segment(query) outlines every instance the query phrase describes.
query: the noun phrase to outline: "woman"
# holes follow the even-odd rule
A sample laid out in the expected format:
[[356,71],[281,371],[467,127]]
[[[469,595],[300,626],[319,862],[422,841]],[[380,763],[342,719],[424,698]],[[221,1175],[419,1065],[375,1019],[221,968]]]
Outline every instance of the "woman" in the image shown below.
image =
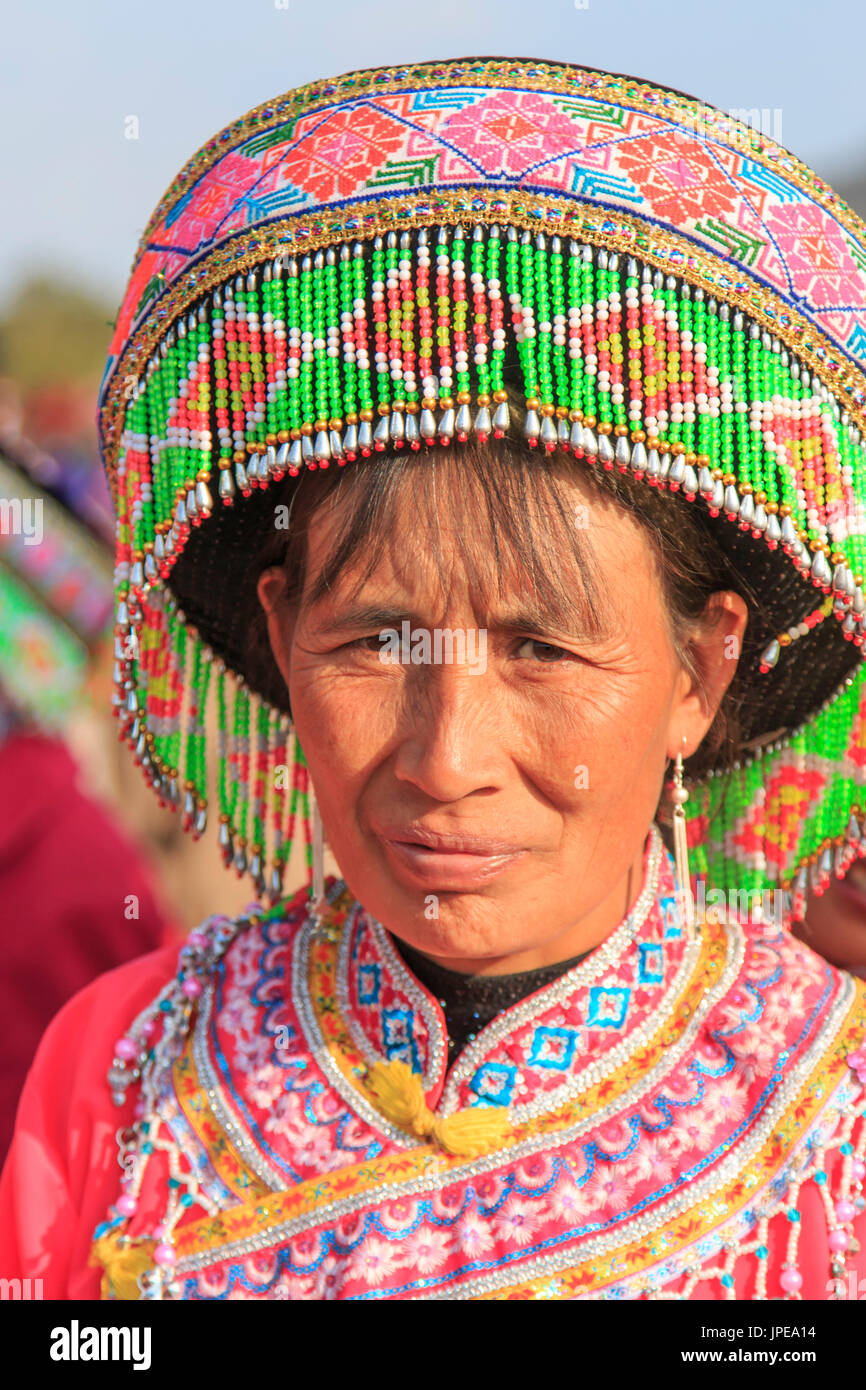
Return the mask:
[[[183,169],[147,228],[118,324],[102,406],[103,442],[119,516],[118,601],[118,692],[120,725],[158,791],[200,833],[207,815],[202,711],[214,697],[221,731],[218,810],[224,857],[275,900],[235,922],[216,918],[190,937],[178,963],[153,955],[80,995],[49,1031],[29,1084],[2,1193],[14,1239],[3,1266],[41,1277],[61,1296],[136,1298],[842,1297],[861,1271],[866,1002],[861,987],[790,937],[808,887],[847,867],[860,844],[862,596],[864,227],[786,152],[691,99],[625,78],[549,63],[486,59],[359,73],[290,93],[225,130]],[[312,894],[280,902],[281,872],[298,837],[308,846]],[[343,877],[323,879],[325,833]],[[98,1085],[108,1064],[115,1111]],[[123,1178],[112,1177],[117,1124]]]

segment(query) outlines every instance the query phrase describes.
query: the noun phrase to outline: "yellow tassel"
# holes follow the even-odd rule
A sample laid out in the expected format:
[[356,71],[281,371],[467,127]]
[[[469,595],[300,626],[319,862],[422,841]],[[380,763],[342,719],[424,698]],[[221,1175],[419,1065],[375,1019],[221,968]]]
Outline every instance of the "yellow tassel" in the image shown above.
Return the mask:
[[368,1084],[382,1111],[389,1120],[420,1138],[432,1138],[450,1154],[463,1157],[475,1157],[502,1142],[508,1126],[508,1113],[499,1107],[479,1107],[469,1109],[441,1118],[428,1108],[420,1078],[402,1061],[375,1063],[368,1074]]
[[139,1276],[154,1266],[153,1251],[156,1243],[152,1240],[131,1241],[127,1238],[122,1246],[117,1233],[111,1232],[102,1236],[93,1243],[89,1260],[89,1266],[103,1268],[100,1293],[101,1300],[133,1301],[142,1298],[138,1282]]
[[463,1110],[454,1114],[436,1119],[433,1134],[440,1144],[447,1152],[457,1156],[475,1157],[498,1146],[503,1142],[508,1126],[508,1112],[501,1107],[479,1106]]

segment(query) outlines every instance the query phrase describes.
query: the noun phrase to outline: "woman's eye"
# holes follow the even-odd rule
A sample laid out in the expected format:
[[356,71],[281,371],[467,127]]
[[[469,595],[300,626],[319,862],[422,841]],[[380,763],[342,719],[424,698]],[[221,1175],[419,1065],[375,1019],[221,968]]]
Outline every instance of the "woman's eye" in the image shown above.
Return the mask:
[[517,656],[549,664],[554,664],[566,661],[577,661],[575,654],[556,645],[544,642],[539,639],[526,639],[517,650]]
[[377,652],[385,650],[389,650],[387,643],[387,638],[384,631],[365,635],[355,639],[345,644],[348,649],[352,648]]

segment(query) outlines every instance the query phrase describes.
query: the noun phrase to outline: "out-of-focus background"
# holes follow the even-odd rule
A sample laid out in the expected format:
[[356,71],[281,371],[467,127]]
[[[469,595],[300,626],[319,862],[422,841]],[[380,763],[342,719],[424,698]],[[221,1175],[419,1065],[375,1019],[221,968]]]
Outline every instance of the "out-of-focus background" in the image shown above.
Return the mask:
[[[828,179],[857,210],[866,214],[866,122],[862,70],[864,22],[857,0],[826,0],[821,6],[789,0],[730,0],[722,7],[685,0],[452,0],[414,6],[391,0],[182,0],[150,0],[140,5],[118,5],[115,0],[43,0],[38,6],[14,0],[5,6],[0,64],[0,127],[3,131],[3,212],[0,218],[0,440],[25,439],[56,458],[65,474],[84,477],[99,491],[94,404],[111,327],[136,243],[154,206],[182,163],[215,131],[251,107],[293,86],[353,68],[454,56],[501,54],[559,59],[640,76],[698,95],[776,137]],[[88,787],[121,820],[154,868],[156,887],[168,920],[184,929],[211,911],[234,912],[249,899],[250,889],[221,867],[212,834],[196,845],[182,838],[175,816],[158,808],[114,734],[109,708],[111,653],[109,644],[94,659],[88,696],[64,729]]]

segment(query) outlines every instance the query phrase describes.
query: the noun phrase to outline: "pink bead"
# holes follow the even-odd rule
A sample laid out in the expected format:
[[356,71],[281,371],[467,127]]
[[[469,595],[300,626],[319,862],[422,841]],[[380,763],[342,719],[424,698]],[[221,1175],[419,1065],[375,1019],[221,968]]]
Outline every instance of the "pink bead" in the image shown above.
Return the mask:
[[143,1038],[148,1041],[151,1041],[158,1031],[159,1025],[156,1019],[149,1019],[144,1024],[141,1030]]
[[848,1235],[842,1230],[834,1230],[829,1233],[828,1241],[830,1250],[835,1253],[839,1253],[848,1249],[849,1240]]
[[835,1212],[838,1221],[843,1224],[847,1223],[853,1220],[856,1214],[856,1209],[851,1201],[843,1199],[836,1203]]
[[194,977],[189,977],[184,980],[181,988],[184,995],[189,998],[196,998],[201,995],[203,987],[199,980]]
[[144,1100],[139,1099],[134,1106],[133,1114],[135,1119],[140,1120],[146,1116],[147,1112],[147,1106]]
[[176,1262],[176,1254],[172,1246],[166,1242],[162,1242],[155,1247],[153,1254],[153,1258],[157,1264],[169,1266]]
[[117,1209],[120,1214],[128,1217],[134,1215],[138,1207],[138,1201],[132,1194],[124,1193],[117,1200],[116,1205]]
[[861,1181],[866,1175],[866,1162],[860,1159],[855,1159],[852,1164],[852,1172],[855,1179]]
[[790,1293],[798,1292],[801,1288],[803,1282],[802,1277],[798,1270],[793,1267],[786,1267],[782,1272],[780,1279],[781,1286],[785,1292]]
[[194,948],[201,948],[206,945],[208,939],[205,933],[198,930],[194,930],[187,936],[187,944]]
[[115,1054],[119,1059],[127,1061],[136,1060],[139,1050],[137,1043],[133,1039],[126,1037],[122,1037],[115,1045]]
[[154,1238],[158,1241],[162,1240],[167,1235],[166,1226],[162,1223],[158,1223],[154,1228],[152,1233]]

